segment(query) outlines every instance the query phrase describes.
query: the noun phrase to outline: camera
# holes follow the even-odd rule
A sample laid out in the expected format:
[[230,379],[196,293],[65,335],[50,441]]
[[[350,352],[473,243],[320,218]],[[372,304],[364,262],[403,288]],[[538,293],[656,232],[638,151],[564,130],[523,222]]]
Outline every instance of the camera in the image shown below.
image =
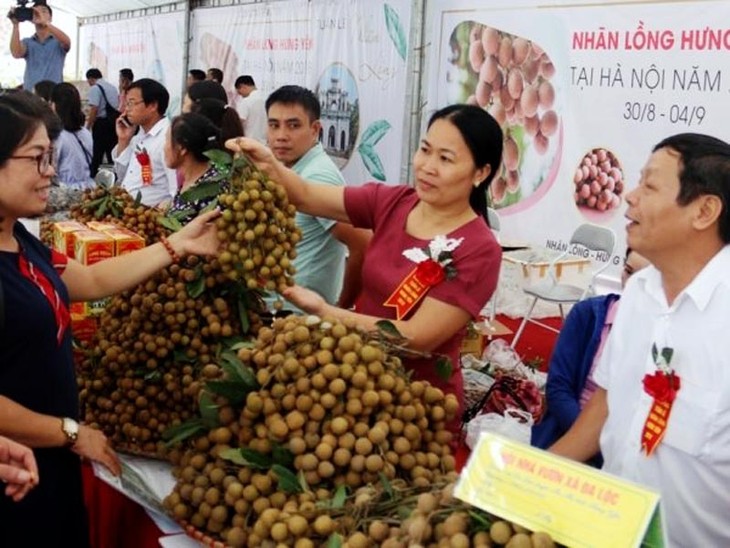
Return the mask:
[[19,22],[32,21],[34,13],[33,7],[26,7],[28,0],[18,0],[17,5],[11,17],[15,19]]

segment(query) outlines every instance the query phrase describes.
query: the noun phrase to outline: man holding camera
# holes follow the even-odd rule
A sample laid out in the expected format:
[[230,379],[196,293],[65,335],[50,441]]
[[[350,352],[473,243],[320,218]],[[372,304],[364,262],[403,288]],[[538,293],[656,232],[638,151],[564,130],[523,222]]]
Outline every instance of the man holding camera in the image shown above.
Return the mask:
[[[52,24],[52,9],[44,3],[38,2],[31,8],[24,7],[27,2],[20,1],[18,6],[11,8],[8,14],[13,26],[11,35],[10,46],[11,55],[15,58],[25,58],[26,63],[23,86],[25,90],[32,91],[36,83],[43,80],[50,80],[57,83],[62,82],[65,57],[71,46],[70,38],[61,30]],[[19,30],[19,23],[25,21],[31,21],[35,26],[36,31],[34,35],[28,38],[20,39]]]

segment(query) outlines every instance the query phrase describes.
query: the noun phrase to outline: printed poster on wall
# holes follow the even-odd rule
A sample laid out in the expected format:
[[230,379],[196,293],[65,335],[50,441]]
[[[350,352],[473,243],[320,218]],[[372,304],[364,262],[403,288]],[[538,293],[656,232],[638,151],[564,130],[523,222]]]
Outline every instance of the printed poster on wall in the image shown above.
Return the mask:
[[224,73],[224,85],[233,104],[239,100],[233,87],[237,76],[248,74],[253,77],[258,88],[267,95],[282,85],[293,84],[309,87],[319,98],[322,109],[321,142],[351,185],[374,180],[395,184],[400,182],[402,142],[405,138],[407,65],[409,54],[408,32],[410,28],[411,4],[405,0],[363,2],[322,0],[318,1],[294,0],[193,11],[191,68],[219,67]]
[[152,78],[163,84],[170,94],[170,104],[168,108],[168,117],[180,114],[183,80],[185,44],[183,42],[185,23],[185,12],[177,12],[138,18],[87,25],[80,27],[80,49],[79,72],[82,79],[89,68],[95,67],[101,71],[105,79],[116,86],[119,70],[123,68],[132,68],[135,79]]
[[431,4],[430,16],[433,49],[428,68],[428,106],[434,110],[449,103],[468,102],[485,108],[501,123],[505,136],[502,170],[489,191],[490,203],[500,212],[504,237],[562,251],[577,225],[587,221],[614,228],[618,241],[611,268],[617,275],[625,248],[626,194],[637,185],[641,169],[655,144],[670,135],[687,132],[704,133],[726,139],[730,113],[725,106],[730,92],[730,70],[726,61],[730,43],[730,27],[723,23],[730,14],[730,5],[716,2],[621,4],[620,10],[609,3],[563,7],[546,6],[531,2],[492,2],[488,8],[475,2],[437,0]]

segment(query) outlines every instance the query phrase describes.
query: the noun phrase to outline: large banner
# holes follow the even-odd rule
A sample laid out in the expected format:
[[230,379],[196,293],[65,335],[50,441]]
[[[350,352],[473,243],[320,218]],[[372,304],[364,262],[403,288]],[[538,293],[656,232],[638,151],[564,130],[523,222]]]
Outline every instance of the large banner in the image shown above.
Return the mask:
[[372,1],[292,0],[221,8],[194,10],[190,67],[204,69],[217,66],[224,72],[224,85],[233,103],[237,100],[234,83],[238,76],[247,74],[253,77],[259,89],[267,94],[285,84],[296,84],[310,88],[319,96],[322,107],[322,142],[328,152],[342,170],[349,185],[372,180],[399,183],[402,159],[402,146],[405,138],[407,74],[411,4],[408,0]]
[[503,238],[523,240],[552,249],[563,249],[576,225],[588,221],[614,228],[618,241],[611,272],[618,273],[625,242],[626,195],[638,182],[640,171],[655,144],[669,135],[697,131],[729,140],[727,98],[730,91],[730,28],[726,23],[730,14],[730,2],[630,3],[558,7],[517,0],[485,2],[438,0],[430,3],[432,53],[428,70],[428,106],[432,110],[453,102],[472,102],[490,111],[501,124],[506,135],[502,169],[490,192],[491,203],[501,213]]
[[81,79],[89,68],[99,68],[105,79],[113,84],[117,83],[119,70],[123,68],[132,68],[135,79],[144,78],[152,78],[163,84],[170,94],[170,104],[167,115],[179,115],[181,103],[181,92],[183,88],[185,47],[184,41],[185,17],[184,11],[82,26],[80,30],[80,50],[79,71]]

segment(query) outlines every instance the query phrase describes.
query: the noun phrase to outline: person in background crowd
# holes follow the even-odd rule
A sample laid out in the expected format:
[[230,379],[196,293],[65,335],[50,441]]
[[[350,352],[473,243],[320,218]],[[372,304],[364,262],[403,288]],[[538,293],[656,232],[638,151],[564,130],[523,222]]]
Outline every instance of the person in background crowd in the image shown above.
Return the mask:
[[[362,271],[363,288],[354,312],[329,305],[318,293],[295,285],[282,295],[307,313],[351,321],[368,330],[373,330],[381,319],[391,319],[412,349],[450,357],[453,369],[447,381],[438,376],[433,358],[403,359],[404,366],[413,373],[413,378],[425,380],[449,393],[455,394],[463,412],[464,396],[459,351],[469,321],[476,318],[496,288],[501,261],[501,249],[487,223],[486,191],[500,166],[504,137],[498,123],[483,108],[467,105],[452,105],[437,111],[429,120],[427,132],[413,158],[415,186],[394,186],[374,183],[347,187],[306,182],[276,159],[269,149],[252,138],[238,138],[225,143],[228,148],[245,153],[274,180],[286,187],[291,202],[303,213],[349,222],[354,226],[373,230],[374,235],[367,249]],[[418,264],[425,276],[420,299],[405,308],[393,301]],[[423,261],[424,248],[433,248],[451,254],[450,274],[447,280],[443,264],[447,258],[439,252],[434,262]],[[448,425],[453,432],[460,432],[460,417]]]
[[[730,144],[710,136],[690,133],[670,136],[656,145],[642,171],[638,186],[626,195],[627,244],[652,263],[631,277],[624,290],[611,333],[594,376],[598,388],[570,430],[550,450],[568,458],[584,461],[601,450],[604,460],[603,470],[658,491],[671,547],[730,546],[727,510],[730,506],[730,459],[730,321],[727,313],[730,305]],[[667,418],[662,426],[655,411],[658,407]]]
[[95,176],[101,163],[105,161],[112,163],[112,151],[117,143],[117,136],[115,126],[116,119],[112,110],[119,111],[119,98],[117,89],[110,83],[103,79],[102,73],[97,68],[92,68],[86,71],[86,78],[89,85],[89,90],[87,99],[89,107],[86,120],[86,127],[91,130],[93,138],[93,154],[91,166],[91,177]]
[[[184,225],[196,216],[214,200],[217,196],[210,196],[200,199],[192,199],[184,195],[186,191],[200,184],[220,179],[220,173],[205,154],[206,151],[221,148],[219,128],[208,118],[200,114],[187,113],[174,118],[167,133],[164,152],[166,166],[177,171],[180,181],[180,185],[167,213],[186,213],[185,217],[179,219]],[[221,186],[223,191],[227,190],[228,186],[225,182]]]
[[128,68],[124,68],[119,71],[118,88],[118,100],[119,106],[118,110],[123,114],[126,109],[126,93],[129,87],[134,80],[134,75],[132,69]]
[[[358,229],[347,223],[296,212],[296,222],[302,233],[302,238],[296,246],[297,256],[293,263],[296,270],[295,279],[297,284],[315,291],[328,302],[347,309],[353,306],[362,286],[361,271],[364,254],[372,233],[368,230]],[[269,96],[266,102],[268,121],[268,144],[276,158],[305,180],[337,186],[344,187],[345,181],[341,173],[319,142],[320,122],[320,105],[315,95],[309,90],[300,86],[288,85],[278,89]]]
[[54,173],[51,144],[54,128],[47,128],[46,122],[54,117],[47,104],[31,93],[19,92],[0,96],[0,127],[5,128],[0,144],[0,273],[5,305],[0,340],[0,434],[32,448],[37,462],[40,482],[18,502],[0,496],[0,520],[2,524],[2,545],[44,547],[63,545],[84,548],[89,542],[82,488],[80,457],[100,463],[117,476],[120,472],[119,460],[102,432],[79,422],[79,397],[72,356],[69,302],[94,300],[134,287],[160,269],[188,254],[213,254],[219,246],[214,220],[219,213],[211,212],[200,216],[163,241],[132,253],[86,266],[50,249],[29,233],[18,219],[38,217],[46,210],[51,180]]
[[143,78],[133,82],[127,90],[126,115],[117,119],[116,128],[119,141],[112,154],[115,164],[115,171],[123,187],[134,197],[140,191],[142,203],[149,206],[155,206],[169,201],[177,192],[177,179],[175,171],[167,168],[164,162],[164,144],[169,122],[165,115],[169,102],[169,94],[165,87],[155,80]]
[[81,101],[79,93],[76,87],[69,83],[55,84],[51,97],[51,106],[63,124],[63,130],[54,143],[54,150],[57,179],[61,185],[67,186],[82,190],[94,187],[94,181],[90,174],[93,151],[93,140],[92,135],[84,125],[84,115],[81,109]]
[[268,124],[265,104],[266,98],[262,92],[256,88],[254,79],[249,75],[242,75],[237,78],[235,82],[236,91],[241,98],[239,99],[237,109],[243,124],[244,132],[245,136],[254,138],[265,144],[267,137],[267,126]]
[[189,87],[183,100],[182,113],[194,112],[204,115],[212,121],[221,131],[221,141],[244,135],[241,121],[236,111],[227,105],[227,97],[224,88],[219,84],[210,80],[196,82]]
[[33,8],[33,15],[32,22],[35,26],[36,33],[29,38],[20,39],[19,28],[19,22],[15,16],[15,6],[9,10],[8,17],[12,23],[12,30],[10,42],[10,51],[13,57],[18,59],[24,58],[26,62],[24,75],[23,90],[32,91],[36,83],[42,80],[50,80],[57,84],[63,81],[63,69],[66,55],[71,47],[71,40],[62,30],[52,24],[52,8],[45,4],[37,3]]
[[224,74],[222,70],[218,68],[209,68],[207,72],[206,79],[214,81],[222,85]]
[[193,84],[197,82],[206,81],[206,74],[203,70],[197,69],[190,69],[188,73],[186,80],[186,86],[189,87]]
[[30,448],[4,437],[0,435],[0,481],[6,484],[4,492],[6,496],[18,502],[39,482],[37,464]]
[[50,80],[41,80],[35,84],[33,89],[33,93],[40,97],[47,102],[50,102],[51,98],[51,94],[54,87],[55,87],[56,83]]
[[[580,412],[597,388],[593,376],[617,313],[620,296],[612,293],[582,300],[573,306],[565,321],[550,359],[546,388],[547,410],[540,422],[532,428],[531,443],[536,447],[547,449],[569,430]],[[622,287],[624,287],[630,276],[648,265],[648,261],[638,253],[627,248],[622,275]],[[590,462],[600,467],[602,460],[598,456]]]

